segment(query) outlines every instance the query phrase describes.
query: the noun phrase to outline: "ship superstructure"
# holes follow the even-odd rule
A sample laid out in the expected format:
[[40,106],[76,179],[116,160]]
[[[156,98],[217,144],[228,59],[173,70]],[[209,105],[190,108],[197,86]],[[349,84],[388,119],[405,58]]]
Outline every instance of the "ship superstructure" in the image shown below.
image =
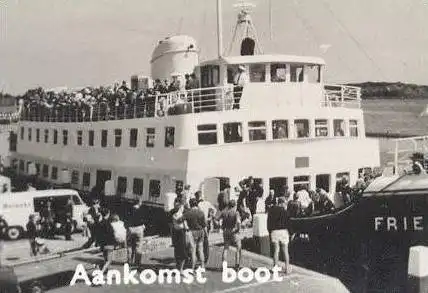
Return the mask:
[[[294,189],[304,188],[313,190],[318,187],[334,194],[337,181],[346,176],[352,185],[365,168],[379,167],[379,148],[377,140],[365,138],[363,111],[360,106],[361,93],[359,88],[343,85],[327,85],[324,80],[325,62],[321,58],[289,55],[245,54],[238,56],[223,56],[199,63],[199,49],[194,39],[187,36],[175,36],[159,42],[152,57],[152,81],[163,80],[177,75],[184,79],[184,74],[195,74],[199,87],[164,93],[149,90],[142,96],[125,105],[96,104],[86,108],[26,109],[18,126],[18,142],[15,165],[20,173],[33,174],[42,179],[55,183],[70,183],[73,188],[90,191],[94,186],[129,199],[140,200],[149,205],[164,205],[164,195],[182,185],[189,184],[193,192],[202,189],[213,202],[217,193],[229,186],[234,187],[245,177],[251,176],[262,184],[265,197],[270,189],[278,190],[284,186]],[[238,72],[245,72],[248,80],[242,87],[237,80]],[[252,44],[247,40],[250,52]]]

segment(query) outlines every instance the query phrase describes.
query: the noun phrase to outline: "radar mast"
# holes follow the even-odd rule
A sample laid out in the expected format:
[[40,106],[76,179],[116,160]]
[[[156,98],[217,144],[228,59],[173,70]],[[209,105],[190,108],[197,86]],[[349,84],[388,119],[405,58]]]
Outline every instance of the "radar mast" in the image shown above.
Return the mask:
[[[248,2],[244,0],[240,0],[238,3],[233,5],[236,8],[241,9],[237,17],[237,21],[233,31],[233,36],[228,48],[227,55],[231,53],[234,43],[241,40],[241,55],[247,55],[262,54],[257,35],[256,29],[252,20],[251,14],[252,8],[256,8],[255,4]],[[241,36],[239,39],[238,35],[238,30]],[[255,53],[254,49],[258,49]]]

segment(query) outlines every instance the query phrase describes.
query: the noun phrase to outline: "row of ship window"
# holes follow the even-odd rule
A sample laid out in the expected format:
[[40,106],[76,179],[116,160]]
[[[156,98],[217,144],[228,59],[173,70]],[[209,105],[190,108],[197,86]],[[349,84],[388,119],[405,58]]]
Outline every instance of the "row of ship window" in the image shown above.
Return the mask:
[[[175,127],[165,127],[165,141],[164,143],[165,147],[173,147],[175,139]],[[155,146],[156,129],[151,127],[146,129],[146,147],[151,148]],[[138,128],[131,128],[129,131],[129,147],[137,147],[138,141]],[[119,148],[122,144],[122,129],[114,129],[114,146]],[[101,139],[100,143],[101,147],[108,147],[108,130],[101,130]],[[88,130],[88,146],[95,146],[95,130]],[[76,130],[76,145],[83,145],[83,130]],[[68,137],[69,133],[68,130],[62,130],[62,145],[68,145]],[[52,130],[52,140],[53,144],[58,144],[58,130]],[[44,129],[44,143],[49,143],[49,129]],[[41,140],[40,134],[41,134],[40,129],[36,129],[36,136],[35,140],[38,144]],[[25,128],[21,126],[20,133],[20,139],[24,141],[25,133]],[[28,141],[32,141],[32,128],[27,128],[28,136]]]
[[[311,129],[310,120],[304,119],[296,119],[294,122],[295,138],[322,137],[334,136],[339,137],[347,135],[347,128],[344,119],[334,119],[332,126],[332,135],[330,131],[329,119],[315,119],[313,123],[314,134],[311,136]],[[218,143],[217,124],[204,124],[197,125],[198,141],[198,145],[209,145]],[[223,139],[224,143],[243,142],[241,122],[223,123]],[[267,140],[267,125],[266,121],[250,121],[248,124],[249,141]],[[272,139],[285,139],[289,138],[290,125],[288,120],[271,120]],[[151,148],[155,146],[156,128],[150,127],[145,129],[145,143],[146,147]],[[175,127],[165,127],[165,134],[164,147],[174,147],[175,139]],[[138,141],[138,128],[131,128],[129,131],[129,147],[137,147]],[[358,137],[358,121],[350,119],[348,128],[349,132],[348,135],[352,137]],[[122,129],[114,129],[114,146],[119,148],[122,144]],[[107,147],[108,143],[108,130],[101,130],[101,139],[100,143],[101,147]],[[95,130],[88,130],[88,146],[95,146]],[[76,130],[76,145],[83,145],[83,130]],[[68,130],[62,130],[62,145],[68,145]],[[52,130],[52,136],[53,144],[58,144],[58,130]],[[36,128],[35,140],[38,144],[41,140],[41,130]],[[44,142],[49,143],[49,129],[44,129]],[[20,139],[24,141],[25,133],[25,128],[21,126],[20,135]],[[28,141],[32,141],[32,128],[27,128],[28,136]]]
[[[55,181],[59,180],[58,167],[44,164],[35,163],[35,175]],[[91,173],[83,171],[82,182],[79,171],[73,170],[71,173],[71,184],[75,186],[80,186],[84,189],[88,189],[90,187],[91,179]],[[314,179],[316,188],[321,188],[330,193],[331,181],[331,174],[317,174]],[[293,186],[294,190],[299,190],[300,188],[311,189],[311,176],[307,175],[293,176]],[[273,177],[269,179],[269,189],[273,189],[276,193],[284,186],[288,185],[288,177]],[[144,178],[133,177],[132,180],[132,193],[137,196],[142,196],[144,192]],[[149,179],[149,197],[160,197],[161,193],[161,181],[156,179]],[[128,183],[128,178],[125,176],[117,176],[116,192],[119,196],[127,193]],[[24,160],[19,160],[19,171],[31,174],[29,165],[33,162],[28,161],[26,164]],[[336,183],[344,177],[349,178],[350,174],[349,172],[341,172],[336,174]],[[221,185],[225,186],[230,185],[229,178],[225,177],[221,177],[220,180]],[[360,176],[367,172],[371,173],[371,168],[362,168],[357,171]],[[176,182],[176,188],[183,185],[183,181],[177,180]],[[263,178],[254,178],[255,182],[263,183]]]
[[[357,120],[349,120],[349,126],[347,127],[344,119],[334,119],[331,126],[328,119],[316,119],[313,121],[306,119],[295,119],[293,123],[294,134],[293,138],[326,137],[330,136],[341,137],[345,136],[358,137],[359,133]],[[270,121],[250,121],[247,125],[249,141],[257,141],[270,139],[270,135],[273,140],[290,138],[289,132],[292,130],[288,120],[274,120]],[[197,126],[198,136],[198,145],[205,145],[218,144],[217,124],[205,124]],[[223,123],[223,139],[224,143],[242,142],[243,138],[242,134],[243,130],[241,122]],[[311,127],[313,127],[314,133],[311,133]],[[271,129],[271,134],[266,130]],[[267,123],[271,123],[270,127]],[[348,128],[349,132],[345,132]],[[330,128],[332,125],[332,131]]]
[[[58,167],[45,164],[36,163],[34,173],[38,176],[42,178],[49,179],[53,181],[61,181]],[[91,173],[87,172],[83,172],[82,179],[78,170],[73,170],[71,173],[70,183],[75,186],[80,186],[84,189],[88,189],[90,187],[91,179]],[[161,184],[160,180],[152,179],[149,182],[149,195],[152,197],[160,197],[161,191]],[[144,179],[136,177],[133,179],[132,190],[133,194],[139,196],[143,195],[144,187]],[[128,178],[124,176],[118,176],[117,181],[116,193],[120,195],[121,194],[126,194],[128,186]],[[33,162],[28,161],[26,164],[24,160],[19,160],[19,172],[31,173],[29,165]]]

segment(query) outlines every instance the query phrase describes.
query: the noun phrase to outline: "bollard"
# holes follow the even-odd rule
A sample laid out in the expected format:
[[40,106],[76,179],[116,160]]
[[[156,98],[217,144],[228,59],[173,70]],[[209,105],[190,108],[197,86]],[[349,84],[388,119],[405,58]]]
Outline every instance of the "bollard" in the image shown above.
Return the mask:
[[423,293],[428,292],[428,247],[420,246],[415,246],[410,248],[408,264],[408,270],[407,293]]
[[255,252],[268,257],[272,257],[271,256],[270,237],[267,228],[267,214],[263,213],[264,214],[260,213],[261,214],[254,214],[253,219],[253,238],[255,246]]

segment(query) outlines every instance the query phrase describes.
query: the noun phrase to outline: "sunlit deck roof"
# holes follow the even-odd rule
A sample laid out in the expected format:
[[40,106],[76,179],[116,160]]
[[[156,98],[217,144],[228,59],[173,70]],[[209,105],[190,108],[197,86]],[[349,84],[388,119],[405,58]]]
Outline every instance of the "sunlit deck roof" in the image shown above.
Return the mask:
[[201,65],[214,64],[241,64],[264,63],[289,63],[310,64],[325,65],[325,61],[321,58],[317,57],[306,56],[284,55],[280,55],[276,54],[272,55],[268,55],[262,54],[264,55],[235,56],[231,56],[208,60],[200,63]]

